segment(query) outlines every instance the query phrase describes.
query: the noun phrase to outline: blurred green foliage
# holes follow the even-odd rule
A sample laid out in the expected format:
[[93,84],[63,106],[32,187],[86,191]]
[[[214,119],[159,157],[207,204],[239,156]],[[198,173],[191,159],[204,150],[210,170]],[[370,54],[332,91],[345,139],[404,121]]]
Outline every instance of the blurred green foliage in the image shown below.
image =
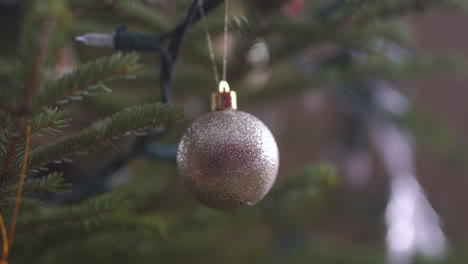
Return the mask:
[[[8,149],[15,134],[14,127],[33,77],[41,81],[35,85],[38,92],[31,100],[29,119],[36,134],[33,142],[49,145],[35,146],[30,161],[37,169],[53,160],[75,161],[60,168],[65,174],[55,172],[34,174],[26,184],[25,195],[10,263],[189,263],[305,263],[358,264],[387,263],[380,221],[382,208],[381,197],[363,204],[347,203],[346,193],[339,195],[341,179],[333,165],[313,164],[281,178],[268,196],[255,207],[232,212],[216,211],[199,205],[185,192],[172,162],[138,159],[94,189],[111,191],[85,199],[72,205],[54,206],[45,202],[51,193],[62,192],[72,183],[86,182],[87,175],[80,175],[101,166],[110,156],[109,148],[88,159],[76,159],[68,154],[97,148],[98,140],[116,137],[152,121],[152,128],[180,123],[182,109],[178,106],[154,104],[159,98],[159,54],[141,53],[137,64],[137,55],[112,55],[112,50],[81,45],[74,42],[74,36],[90,32],[110,33],[118,25],[126,25],[130,30],[161,34],[171,30],[184,16],[190,1],[88,0],[49,0],[45,1],[23,1],[14,5],[0,7],[16,15],[1,17],[2,24],[17,28],[18,35],[2,36],[0,47],[0,87],[1,163],[4,169]],[[287,1],[233,1],[231,19],[230,30],[233,37],[228,76],[231,86],[240,93],[241,106],[291,94],[302,94],[310,89],[342,87],[346,84],[372,79],[389,79],[395,81],[412,76],[456,70],[464,66],[462,61],[443,56],[430,58],[413,57],[395,63],[385,56],[385,50],[376,47],[374,40],[383,39],[403,46],[411,44],[411,35],[401,17],[409,13],[458,6],[462,1],[439,5],[439,1],[348,1],[334,11],[325,9],[329,1],[306,1],[300,16],[288,19],[281,7]],[[195,24],[184,45],[180,59],[176,65],[173,89],[176,101],[196,95],[207,101],[215,86],[201,25]],[[11,211],[24,140],[22,133],[15,154],[15,164],[7,174],[7,183],[1,191],[1,211],[8,220]],[[353,238],[353,225],[344,226],[335,208],[344,204],[352,214],[366,211],[366,216],[356,215],[354,220],[369,224],[371,238]],[[248,55],[253,45],[259,38],[269,47],[270,59],[263,67],[248,62]],[[343,49],[351,49],[365,53],[368,59],[361,63],[329,63]],[[430,141],[434,133],[428,133],[426,122],[413,112],[403,124]],[[223,11],[220,7],[207,16],[214,39],[218,40],[222,29]],[[108,89],[101,82],[108,81],[117,72],[135,77],[108,82],[114,92],[85,97],[98,88]],[[68,54],[73,57],[67,62],[75,69],[70,73],[58,77],[55,69],[60,58]],[[456,248],[445,263],[464,263],[468,256]],[[172,129],[164,142],[175,143],[185,124]],[[447,145],[456,145],[448,132],[439,131],[438,137],[443,134]],[[101,117],[120,112],[86,129],[81,129]],[[297,63],[301,57],[314,62],[305,66]],[[261,73],[268,75],[265,81],[253,82]],[[321,54],[320,46],[331,47],[329,53]],[[73,47],[70,55],[62,49],[65,45]],[[67,135],[55,141],[59,134],[58,129]],[[44,56],[38,66],[37,54]],[[432,263],[426,259],[414,263]],[[80,131],[75,137],[68,134]],[[330,223],[333,216],[338,223]],[[53,137],[40,137],[43,133]]]

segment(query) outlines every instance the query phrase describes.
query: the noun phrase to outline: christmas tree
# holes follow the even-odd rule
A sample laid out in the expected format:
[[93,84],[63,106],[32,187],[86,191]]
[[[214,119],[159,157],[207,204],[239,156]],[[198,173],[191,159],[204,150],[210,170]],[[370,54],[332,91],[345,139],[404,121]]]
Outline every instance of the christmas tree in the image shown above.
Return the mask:
[[[464,64],[460,59],[446,56],[419,57],[410,53],[411,35],[403,18],[408,14],[441,10],[457,10],[467,5],[462,1],[409,0],[403,1],[290,1],[280,0],[230,1],[227,37],[223,35],[225,16],[222,0],[166,1],[113,0],[109,1],[69,0],[46,0],[42,1],[0,1],[2,40],[0,49],[0,168],[3,263],[153,263],[370,263],[464,263],[466,257],[458,247],[447,253],[448,243],[441,229],[438,216],[422,192],[413,169],[410,132],[427,141],[448,131],[426,131],[435,121],[424,115],[424,110],[410,105],[408,99],[392,85],[408,77],[458,70]],[[239,109],[255,112],[269,125],[279,142],[282,162],[302,165],[283,168],[273,189],[254,207],[233,211],[217,211],[200,204],[185,190],[176,170],[176,154],[179,140],[192,119],[207,111],[210,94],[217,89],[206,41],[206,34],[212,39],[216,65],[222,65],[223,45],[227,45],[227,82],[239,93]],[[340,169],[337,162],[321,162],[305,153],[305,162],[292,162],[286,145],[325,149],[327,137],[318,138],[309,125],[322,120],[298,113],[303,122],[298,136],[280,130],[276,124],[289,121],[284,108],[297,109],[284,103],[285,98],[316,97],[318,92],[331,100],[341,125],[338,137],[341,157],[354,166],[372,144],[390,179],[390,194],[363,194],[347,201],[350,191],[341,184],[353,170]],[[368,230],[361,232],[350,223],[340,231],[333,219],[339,219],[346,210],[333,210],[342,205],[350,206],[347,213]],[[411,231],[434,243],[405,240],[396,228],[413,221],[427,228],[410,226]],[[410,221],[399,210],[400,189],[410,190],[405,194],[416,202],[404,202],[417,213]],[[443,154],[454,154],[459,148],[450,135]],[[392,156],[409,155],[403,163],[392,162]],[[390,146],[402,146],[399,152],[392,152]],[[384,232],[383,213],[386,217],[388,232]],[[333,231],[349,235],[334,236]],[[398,247],[402,243],[409,243],[406,248]]]

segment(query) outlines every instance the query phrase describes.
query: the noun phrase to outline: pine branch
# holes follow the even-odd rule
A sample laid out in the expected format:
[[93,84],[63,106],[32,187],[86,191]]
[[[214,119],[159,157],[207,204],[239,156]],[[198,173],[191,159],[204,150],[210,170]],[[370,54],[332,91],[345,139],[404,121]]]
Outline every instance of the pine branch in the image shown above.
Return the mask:
[[390,62],[387,58],[381,57],[370,57],[365,63],[349,65],[343,68],[331,67],[324,72],[322,76],[323,80],[327,80],[331,83],[338,83],[351,82],[358,79],[363,80],[371,78],[394,79],[401,79],[418,76],[426,76],[438,73],[460,71],[466,66],[466,62],[458,57],[450,56],[428,56],[424,57],[412,57],[405,59],[400,62]]
[[[308,21],[296,21],[286,22],[282,20],[271,20],[271,25],[266,32],[272,36],[278,30],[285,33],[289,36],[276,41],[271,50],[277,60],[287,57],[293,56],[299,50],[305,50],[313,44],[332,42],[343,47],[352,48],[368,51],[371,42],[376,40],[376,35],[380,39],[384,39],[398,43],[408,43],[411,38],[410,34],[404,31],[401,24],[393,23],[378,23],[350,28],[344,31],[338,30],[334,30],[320,23],[311,23]],[[293,38],[303,32],[308,32],[308,34],[300,38]]]
[[[22,211],[20,211],[24,214],[32,214],[30,215],[36,214],[47,205],[41,200],[36,198],[24,197],[22,199],[22,205],[21,203]],[[10,196],[3,196],[2,194],[1,198],[6,197],[5,199],[2,199],[1,210],[2,208],[2,214],[8,218],[12,216],[15,203],[16,199],[15,195],[17,194],[13,194]]]
[[164,17],[161,13],[157,12],[152,8],[142,3],[136,1],[130,0],[118,0],[115,6],[116,11],[130,17],[135,18],[147,25],[148,25],[155,31],[159,32],[167,30],[170,26],[168,19]]
[[323,205],[324,198],[328,192],[339,184],[340,180],[334,167],[324,164],[318,164],[301,169],[293,174],[288,176],[284,181],[280,183],[266,196],[265,200],[258,208],[260,213],[264,221],[268,221],[274,225],[284,225],[285,215],[287,215],[288,222],[294,225],[310,224],[311,214],[315,214],[317,207]]
[[47,82],[44,89],[36,98],[34,102],[34,107],[35,109],[57,103],[60,104],[66,103],[70,100],[81,100],[84,96],[93,95],[93,91],[98,88],[107,89],[106,87],[100,84],[100,82],[128,74],[134,71],[137,66],[138,55],[134,54],[124,55],[119,53],[109,57],[103,58],[90,62],[78,67],[77,69],[70,73],[53,80]]
[[[466,67],[466,62],[459,58],[445,56],[423,57],[411,57],[400,62],[391,62],[386,58],[379,56],[375,56],[369,58],[365,63],[342,65],[333,64],[325,65],[301,63],[292,68],[289,64],[279,64],[274,67],[272,77],[268,84],[268,89],[260,89],[251,93],[244,93],[245,100],[255,100],[260,98],[264,99],[269,96],[280,93],[295,93],[300,92],[311,87],[326,88],[342,87],[342,85],[353,82],[380,78],[394,80],[399,80],[421,76],[426,76],[443,72],[450,72],[459,71]],[[291,89],[291,87],[297,87],[297,89]]]
[[37,56],[30,76],[28,88],[26,92],[24,102],[21,107],[20,112],[20,116],[16,122],[14,130],[13,138],[7,152],[5,161],[3,166],[3,170],[1,176],[2,185],[4,182],[6,177],[9,173],[13,162],[13,158],[17,149],[18,143],[20,140],[22,134],[22,130],[25,124],[27,114],[30,110],[31,101],[35,90],[38,86],[38,82],[40,67],[41,66],[45,50],[45,46],[42,46]]
[[81,18],[80,20],[73,23],[70,27],[70,32],[75,36],[83,35],[88,33],[91,32],[100,32],[105,33],[112,32],[115,28],[110,26],[104,25],[100,23],[90,20],[84,19],[86,18]]
[[38,213],[32,214],[23,214],[18,225],[18,232],[25,232],[33,230],[75,229],[77,228],[82,230],[89,231],[91,228],[99,226],[111,216],[125,213],[130,206],[129,200],[114,194],[105,194],[87,200],[81,204],[64,207],[54,208],[48,207]]
[[466,144],[455,131],[455,129],[444,120],[442,120],[429,113],[426,109],[420,105],[413,104],[412,107],[404,117],[399,120],[401,126],[403,126],[410,130],[412,135],[414,135],[414,139],[419,145],[432,151],[437,155],[440,155],[445,160],[466,172],[468,172],[468,149]]
[[18,155],[18,144],[20,141],[22,132],[21,131],[22,126],[23,127],[25,118],[21,118],[16,122],[13,134],[11,134],[12,138],[12,139],[8,141],[12,142],[8,145],[5,157],[2,168],[2,171],[0,179],[0,185],[4,185],[8,175],[10,174],[10,171],[15,160],[19,160],[13,158]]
[[56,108],[46,108],[44,111],[30,119],[28,123],[31,125],[31,130],[33,135],[42,135],[44,134],[49,135],[53,135],[57,133],[61,133],[60,129],[69,125],[70,119],[63,119],[68,114],[68,110],[59,110]]
[[7,155],[8,150],[11,143],[11,140],[13,136],[12,133],[11,128],[13,127],[14,121],[11,115],[7,114],[4,114],[0,115],[0,164],[3,164],[4,160]]
[[[101,7],[111,8],[117,13],[124,16],[129,17],[147,26],[151,27],[152,30],[156,32],[161,32],[167,30],[170,26],[170,19],[157,9],[147,4],[142,3],[141,1],[129,0],[102,1],[86,0],[68,0],[69,4],[74,8],[103,8]],[[90,32],[89,30],[81,32],[82,33]]]
[[[49,193],[68,192],[71,183],[67,183],[63,177],[63,172],[50,172],[47,176],[35,179],[31,179],[25,182],[24,190],[25,194],[36,195],[41,195]],[[13,189],[16,190],[16,188]]]
[[5,60],[0,62],[0,71],[0,75],[4,81],[2,89],[0,89],[0,112],[14,114],[17,112],[16,108],[22,104],[24,100],[23,91],[20,89],[15,89],[15,87],[19,87],[19,83],[23,80],[23,76],[20,72],[20,64],[18,60],[13,59]]
[[[70,184],[66,182],[63,177],[63,173],[59,172],[53,172],[45,176],[40,178],[27,180],[24,186],[24,196],[39,196],[44,194],[51,193],[67,192],[70,186]],[[0,197],[9,199],[15,197],[18,184],[16,183],[6,187],[0,195]]]
[[133,133],[140,135],[147,132],[148,128],[161,127],[168,126],[183,118],[183,111],[182,107],[171,104],[164,104],[158,103],[156,104],[149,104],[126,108],[110,117],[95,123],[78,135],[64,137],[56,141],[42,146],[38,148],[31,153],[30,164],[29,168],[33,169],[62,158],[68,158],[69,156],[90,151],[101,145],[106,145],[110,144],[112,140],[124,135],[129,135]]
[[302,169],[290,176],[277,187],[270,192],[269,196],[278,198],[279,197],[284,197],[286,193],[297,192],[301,190],[307,191],[312,187],[318,188],[322,186],[323,187],[329,187],[334,186],[338,183],[338,179],[336,170],[332,167],[328,165],[324,164],[319,164]]
[[24,84],[20,86],[20,90],[24,85],[26,88],[25,95],[25,103],[19,111],[27,113],[30,109],[35,90],[41,85],[42,79],[43,67],[53,62],[51,56],[55,57],[57,53],[57,47],[61,44],[56,41],[63,36],[63,30],[57,30],[57,27],[63,27],[64,22],[62,18],[67,11],[65,6],[56,1],[47,1],[44,3],[34,3],[32,7],[28,9],[29,13],[22,29],[19,47],[20,68],[24,76]]
[[[31,109],[32,98],[35,92],[39,87],[42,80],[41,73],[47,57],[49,45],[51,44],[53,31],[57,17],[66,10],[63,4],[52,2],[46,3],[41,3],[38,7],[37,3],[30,9],[23,27],[19,46],[20,64],[18,68],[20,80],[16,84],[20,86],[14,88],[24,91],[24,99],[21,105],[17,106],[15,111],[19,116],[14,127],[12,139],[7,151],[0,176],[0,182],[3,186],[15,160],[14,157],[19,155],[17,149],[27,117]],[[42,25],[45,20],[46,22],[44,28],[38,29],[38,25]]]
[[14,160],[14,156],[18,156],[19,152],[17,151],[18,147],[18,144],[20,141],[22,133],[22,130],[25,124],[27,112],[29,111],[31,99],[34,91],[37,87],[37,81],[39,69],[40,62],[43,55],[41,51],[36,60],[34,68],[32,71],[28,89],[26,93],[25,99],[20,116],[16,122],[14,130],[12,137],[11,144],[9,144],[8,150],[2,167],[2,171],[0,181],[2,185],[5,183],[6,178],[9,174],[15,159]]
[[397,17],[401,17],[412,12],[420,12],[426,9],[441,6],[441,5],[453,1],[439,0],[408,0],[386,1],[364,0],[349,1],[348,6],[345,6],[344,10],[348,10],[349,14],[345,16],[352,25],[360,26],[366,23],[370,23],[383,20],[386,20]]

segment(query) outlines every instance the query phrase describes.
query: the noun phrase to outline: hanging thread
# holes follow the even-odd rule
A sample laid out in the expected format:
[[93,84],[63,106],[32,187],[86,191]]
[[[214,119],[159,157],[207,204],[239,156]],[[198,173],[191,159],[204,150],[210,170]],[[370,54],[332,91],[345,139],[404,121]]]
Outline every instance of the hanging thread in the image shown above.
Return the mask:
[[[198,0],[199,9],[201,16],[207,42],[210,57],[217,86],[220,82],[218,68],[216,64],[215,55],[213,46],[212,42],[212,38],[210,34],[203,6],[203,0]],[[225,0],[225,4],[224,27],[224,36],[223,65],[222,80],[226,80],[227,64],[227,51],[228,47],[227,43],[228,37],[228,22],[229,4],[229,0]]]
[[223,80],[226,80],[227,70],[227,59],[228,39],[228,22],[229,4],[229,0],[225,0],[225,7],[224,26],[224,42],[223,61]]

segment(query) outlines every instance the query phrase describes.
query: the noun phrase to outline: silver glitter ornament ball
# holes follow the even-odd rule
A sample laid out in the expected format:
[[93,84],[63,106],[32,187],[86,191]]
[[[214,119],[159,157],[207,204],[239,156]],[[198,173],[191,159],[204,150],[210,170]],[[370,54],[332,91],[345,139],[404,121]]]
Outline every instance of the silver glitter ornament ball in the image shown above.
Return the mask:
[[197,200],[212,208],[229,210],[252,206],[263,198],[273,185],[277,175],[279,166],[279,157],[278,148],[272,133],[259,119],[245,112],[229,109],[206,113],[194,121],[184,134],[180,143],[177,156],[177,167],[185,185]]

